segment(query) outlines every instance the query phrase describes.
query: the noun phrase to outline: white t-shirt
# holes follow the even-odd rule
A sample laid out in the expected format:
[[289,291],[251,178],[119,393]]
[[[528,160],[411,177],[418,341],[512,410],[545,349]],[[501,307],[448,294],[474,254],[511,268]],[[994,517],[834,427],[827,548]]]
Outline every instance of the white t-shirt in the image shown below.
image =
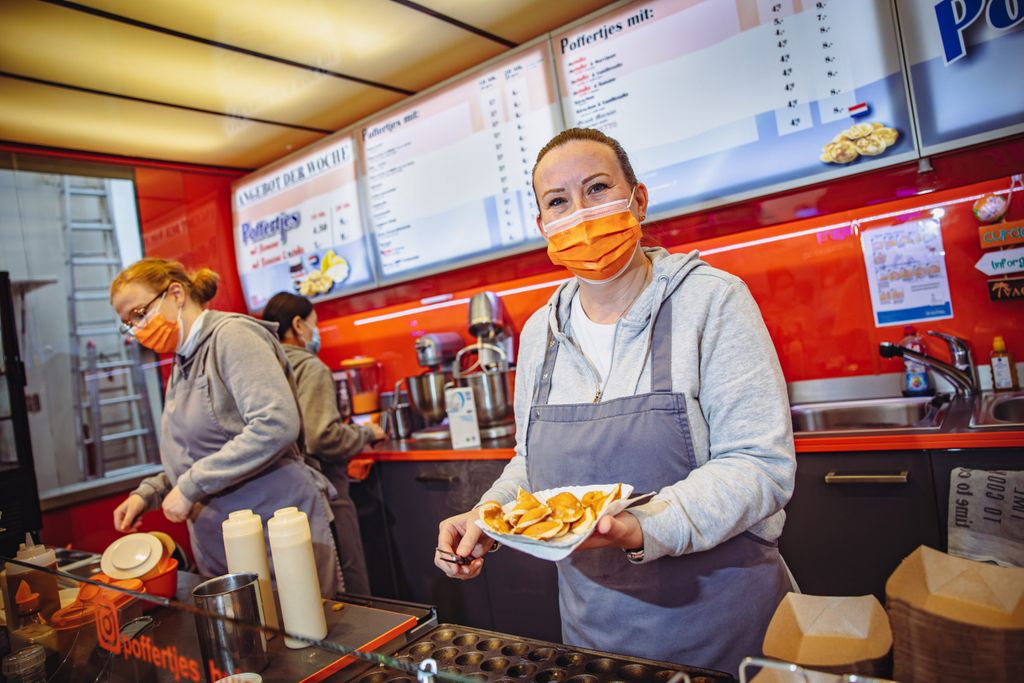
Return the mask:
[[572,299],[570,316],[571,324],[571,336],[579,345],[583,353],[596,368],[600,376],[600,384],[602,391],[611,370],[615,332],[617,328],[617,323],[602,324],[594,322],[588,317],[583,309],[578,292]]

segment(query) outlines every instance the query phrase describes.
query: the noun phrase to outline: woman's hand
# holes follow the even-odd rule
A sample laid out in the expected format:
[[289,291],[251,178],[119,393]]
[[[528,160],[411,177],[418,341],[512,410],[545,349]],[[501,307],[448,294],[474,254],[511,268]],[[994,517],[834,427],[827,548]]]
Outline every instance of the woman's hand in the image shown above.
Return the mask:
[[389,438],[387,434],[380,425],[374,422],[370,422],[365,425],[372,432],[371,443],[374,443]]
[[144,499],[140,496],[136,494],[130,494],[122,503],[118,505],[113,514],[113,520],[115,529],[123,533],[134,532],[140,528],[141,524],[141,516],[145,509],[146,505]]
[[483,566],[484,561],[483,556],[494,544],[494,540],[484,534],[473,522],[478,516],[476,509],[443,520],[440,524],[437,545],[437,549],[462,557],[470,557],[474,558],[470,564],[460,565],[442,560],[439,552],[435,552],[434,563],[449,577],[465,580],[478,576]]
[[176,485],[165,497],[162,504],[163,511],[166,518],[172,522],[185,522],[190,516],[193,504],[180,490]]
[[616,547],[626,549],[635,549],[643,547],[643,533],[639,522],[635,516],[625,511],[613,516],[604,515],[599,519],[594,533],[581,544],[578,549],[584,549],[608,547]]

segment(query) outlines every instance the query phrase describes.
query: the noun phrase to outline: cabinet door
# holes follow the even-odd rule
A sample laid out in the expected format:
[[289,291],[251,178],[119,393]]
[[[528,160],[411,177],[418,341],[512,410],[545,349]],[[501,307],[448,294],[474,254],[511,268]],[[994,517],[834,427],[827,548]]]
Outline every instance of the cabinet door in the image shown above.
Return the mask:
[[399,595],[395,570],[392,541],[383,489],[380,465],[374,465],[365,480],[350,480],[349,493],[356,507],[372,595],[379,597],[398,599]]
[[381,470],[399,598],[438,606],[438,620],[493,630],[490,599],[487,582],[481,577],[467,581],[450,579],[434,566],[433,559],[437,538],[439,522],[449,516],[469,510],[500,473],[504,465],[503,461],[440,461],[436,462],[388,462],[375,465]]
[[874,594],[884,602],[884,583],[902,559],[922,543],[938,549],[941,543],[929,457],[925,451],[887,453],[799,454],[795,492],[787,508],[787,521],[779,546],[802,591],[809,594],[844,596]]
[[989,449],[970,449],[947,451],[936,451],[932,453],[932,462],[941,535],[941,548],[947,551],[950,478],[952,470],[958,467],[986,470],[1024,470],[1024,447],[1021,448]]

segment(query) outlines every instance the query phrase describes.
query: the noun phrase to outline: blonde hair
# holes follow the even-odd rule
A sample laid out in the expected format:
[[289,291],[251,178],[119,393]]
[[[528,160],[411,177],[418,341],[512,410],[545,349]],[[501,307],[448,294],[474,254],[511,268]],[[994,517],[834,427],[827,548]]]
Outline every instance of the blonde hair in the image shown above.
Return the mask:
[[197,304],[204,305],[214,298],[218,290],[220,275],[205,267],[189,273],[180,262],[166,259],[154,258],[144,258],[127,267],[114,279],[110,286],[111,300],[116,292],[129,284],[136,283],[144,285],[156,292],[160,292],[176,282],[182,285]]

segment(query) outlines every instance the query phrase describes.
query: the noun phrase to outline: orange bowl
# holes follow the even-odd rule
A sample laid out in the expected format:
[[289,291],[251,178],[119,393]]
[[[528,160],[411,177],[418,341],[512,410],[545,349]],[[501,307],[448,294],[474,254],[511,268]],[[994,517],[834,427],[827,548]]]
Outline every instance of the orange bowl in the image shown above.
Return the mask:
[[[178,561],[174,558],[164,557],[157,566],[157,572],[151,576],[147,575],[143,582],[147,593],[167,598],[173,598],[176,593],[178,576],[177,575]],[[151,606],[156,606],[149,604],[147,608]]]

